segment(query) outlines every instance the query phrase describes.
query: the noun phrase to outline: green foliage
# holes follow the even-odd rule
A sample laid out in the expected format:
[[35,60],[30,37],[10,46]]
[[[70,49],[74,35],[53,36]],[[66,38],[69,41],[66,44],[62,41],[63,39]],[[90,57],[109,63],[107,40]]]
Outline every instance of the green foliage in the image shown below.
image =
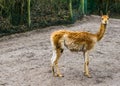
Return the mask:
[[10,19],[8,20],[12,23],[10,24],[17,25],[22,24],[26,22],[25,18],[26,20],[26,13],[27,15],[26,9],[27,11],[26,7],[27,9],[26,5],[27,1],[25,0],[0,0],[0,15],[5,18]]
[[89,13],[97,14],[95,13],[100,14],[98,13],[102,10],[105,15],[109,10],[111,14],[120,14],[120,0],[88,0],[88,9]]
[[[113,17],[115,15],[120,16],[120,0],[0,0],[0,34],[5,33],[3,34],[8,33],[23,32],[31,29],[32,28],[46,27],[47,26],[65,24],[70,23],[74,23],[74,22],[82,17],[83,17],[84,14],[100,14],[98,13],[102,10],[104,14],[108,12],[106,11],[110,11],[110,13]],[[26,27],[28,26],[31,26],[31,28]],[[32,3],[27,3],[30,2]]]
[[73,16],[77,14],[74,14],[77,12],[78,14],[78,7],[77,10],[74,7],[72,8],[74,2],[71,3],[71,7],[69,4],[69,0],[36,0],[37,3],[34,5],[34,8],[32,8],[32,15],[31,13],[32,17],[32,23],[33,27],[38,27],[42,26],[45,27],[43,26],[55,25],[67,23],[72,23],[71,18],[71,17],[75,17]]
[[23,32],[28,31],[28,28],[26,26],[22,25],[17,26],[13,26],[8,19],[1,17],[0,18],[0,37],[5,35],[9,35],[10,34]]

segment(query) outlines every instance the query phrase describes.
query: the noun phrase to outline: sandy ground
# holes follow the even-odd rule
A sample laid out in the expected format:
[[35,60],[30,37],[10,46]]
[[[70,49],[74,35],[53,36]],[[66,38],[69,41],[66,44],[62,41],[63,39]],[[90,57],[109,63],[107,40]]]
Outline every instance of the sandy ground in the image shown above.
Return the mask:
[[109,23],[107,27],[107,30],[105,34],[103,39],[96,45],[94,50],[90,54],[90,66],[89,66],[92,77],[93,78],[88,78],[83,75],[83,65],[84,61],[83,58],[82,53],[71,53],[69,50],[65,49],[65,50],[60,60],[59,59],[59,64],[61,71],[64,75],[64,77],[63,78],[53,77],[52,74],[50,64],[50,60],[52,56],[52,51],[49,37],[52,32],[61,29],[73,30],[82,31],[89,31],[93,33],[97,32],[100,26],[100,17],[96,16],[90,16],[85,18],[81,21],[79,21],[72,25],[66,26],[54,26],[48,27],[44,29],[18,34],[13,35],[0,38],[0,86],[120,86],[120,20],[116,19],[110,19]]

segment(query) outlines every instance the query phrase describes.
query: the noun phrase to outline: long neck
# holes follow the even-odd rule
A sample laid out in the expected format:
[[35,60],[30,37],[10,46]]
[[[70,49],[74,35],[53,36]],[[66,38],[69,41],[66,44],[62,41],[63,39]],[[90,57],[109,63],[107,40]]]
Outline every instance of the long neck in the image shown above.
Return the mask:
[[97,41],[100,41],[104,35],[106,28],[106,24],[101,24],[99,31],[99,32],[96,33],[97,39]]

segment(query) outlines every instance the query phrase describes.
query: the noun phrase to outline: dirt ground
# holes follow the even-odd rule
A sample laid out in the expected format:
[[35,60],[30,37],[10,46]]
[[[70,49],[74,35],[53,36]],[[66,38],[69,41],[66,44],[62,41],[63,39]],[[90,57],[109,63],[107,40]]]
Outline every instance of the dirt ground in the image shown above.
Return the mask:
[[82,31],[89,31],[93,33],[97,32],[99,30],[100,24],[100,17],[98,16],[92,16],[94,15],[86,17],[81,21],[79,21],[74,24],[66,26],[53,26],[45,28],[40,30],[36,30],[24,33],[11,35],[12,36],[7,36],[0,38],[0,86],[120,86],[120,20],[118,19],[110,19],[106,32],[102,40],[98,43],[97,44],[94,49],[90,54],[90,66],[89,66],[92,77],[93,78],[88,78],[83,75],[83,65],[84,61],[83,56],[81,52],[77,53],[72,53],[68,50],[66,48],[62,56],[59,61],[59,65],[62,73],[64,74],[64,78],[53,77],[51,71],[50,60],[52,56],[52,51],[49,37],[52,32],[61,29],[73,30]]

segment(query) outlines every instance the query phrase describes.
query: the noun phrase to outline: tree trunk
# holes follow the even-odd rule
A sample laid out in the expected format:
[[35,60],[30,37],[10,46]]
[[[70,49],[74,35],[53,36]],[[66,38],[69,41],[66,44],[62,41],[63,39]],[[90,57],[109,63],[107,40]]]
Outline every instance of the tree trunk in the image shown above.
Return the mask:
[[31,23],[30,14],[30,0],[28,0],[28,9],[27,7],[28,11],[28,25],[30,28]]
[[73,16],[72,7],[72,0],[69,0],[69,7],[70,15],[70,19],[73,20]]
[[81,0],[81,6],[82,14],[84,15],[85,14],[84,7],[84,0]]
[[84,13],[86,16],[87,12],[87,0],[84,0]]

